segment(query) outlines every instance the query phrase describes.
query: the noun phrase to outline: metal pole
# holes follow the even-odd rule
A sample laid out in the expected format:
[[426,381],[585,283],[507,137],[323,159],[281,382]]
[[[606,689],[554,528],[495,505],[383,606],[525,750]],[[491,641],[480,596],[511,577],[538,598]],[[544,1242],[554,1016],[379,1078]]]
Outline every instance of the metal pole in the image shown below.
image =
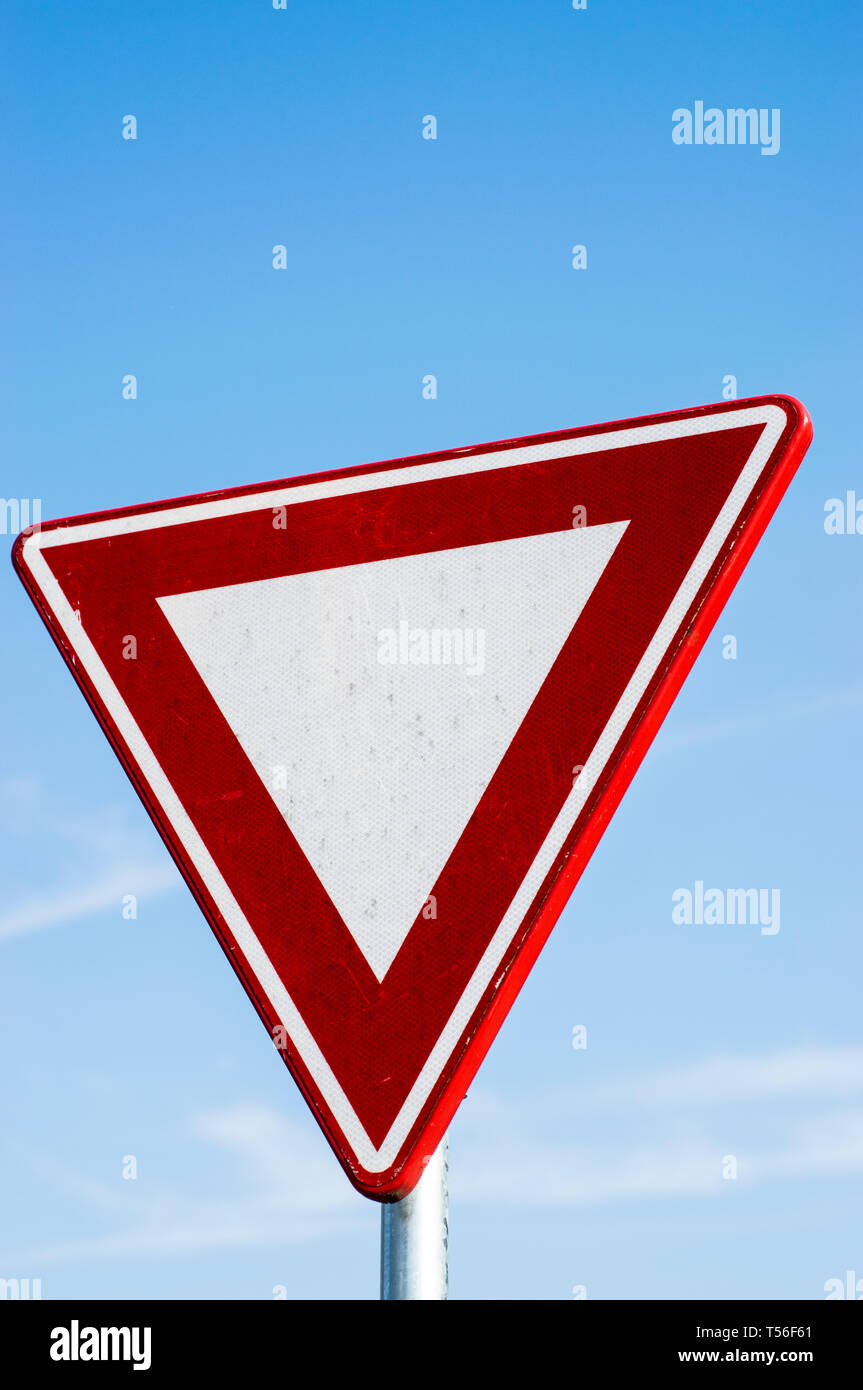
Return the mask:
[[380,1296],[382,1300],[447,1300],[448,1294],[448,1139],[445,1134],[415,1188],[406,1198],[381,1206],[381,1275]]

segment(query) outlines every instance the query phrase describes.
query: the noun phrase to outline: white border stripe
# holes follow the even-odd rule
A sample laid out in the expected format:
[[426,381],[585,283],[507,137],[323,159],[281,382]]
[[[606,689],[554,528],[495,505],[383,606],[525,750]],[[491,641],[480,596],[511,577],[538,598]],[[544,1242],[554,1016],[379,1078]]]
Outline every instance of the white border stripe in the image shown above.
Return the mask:
[[[783,408],[770,404],[557,441],[340,478],[118,518],[83,523],[32,534],[23,544],[22,556],[47,604],[166,813],[173,828],[231,930],[259,984],[299,1053],[363,1168],[374,1173],[390,1168],[470,1017],[574,825],[587,793],[595,784],[769,458],[788,420]],[[766,426],[669,609],[663,619],[574,787],[380,1148],[374,1147],[331,1069],[237,903],[41,553],[45,548],[309,501],[570,456],[755,425]]]

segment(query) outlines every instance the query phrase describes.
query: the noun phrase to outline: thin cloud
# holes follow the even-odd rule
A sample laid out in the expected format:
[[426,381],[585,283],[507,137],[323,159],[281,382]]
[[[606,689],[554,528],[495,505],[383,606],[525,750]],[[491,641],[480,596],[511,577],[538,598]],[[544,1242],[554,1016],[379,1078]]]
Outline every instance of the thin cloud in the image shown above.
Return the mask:
[[[621,1153],[620,1145],[602,1152],[584,1146],[520,1142],[516,1130],[486,1136],[462,1151],[462,1168],[453,1185],[458,1197],[476,1204],[510,1204],[525,1207],[555,1207],[592,1206],[636,1199],[717,1196],[733,1185],[748,1188],[778,1179],[817,1178],[863,1172],[863,1111],[818,1118],[825,1131],[816,1137],[804,1130],[786,1129],[784,1138],[770,1145],[752,1144],[739,1128],[735,1152],[730,1156],[724,1144],[697,1134],[661,1144],[643,1144]],[[723,1166],[731,1156],[738,1163],[737,1176],[733,1181],[723,1176]]]
[[[119,911],[124,897],[150,898],[176,889],[183,882],[169,857],[154,858],[152,834],[129,826],[125,810],[70,808],[34,777],[20,777],[0,782],[0,823],[8,839],[37,845],[40,864],[55,866],[58,881],[46,887],[43,874],[38,890],[10,904],[7,900],[0,915],[0,942],[47,928],[69,924],[96,915],[112,907]],[[108,871],[103,867],[106,861],[113,865]]]
[[[863,1171],[863,1111],[846,1106],[863,1092],[863,1047],[792,1047],[764,1054],[720,1054],[689,1065],[627,1076],[608,1082],[536,1092],[513,1103],[479,1092],[466,1110],[466,1157],[456,1189],[473,1202],[508,1201],[525,1205],[589,1205],[636,1198],[715,1195],[729,1186],[722,1173],[722,1158],[731,1151],[738,1160],[740,1185]],[[579,1118],[582,1130],[600,1136],[598,1144],[559,1144],[542,1136],[550,1117],[568,1113]],[[843,1108],[825,1110],[825,1103],[845,1102]],[[796,1102],[791,1112],[784,1103],[791,1098]]]
[[[35,1264],[128,1256],[191,1254],[210,1250],[295,1244],[327,1237],[360,1226],[367,1217],[364,1206],[315,1135],[269,1107],[246,1103],[193,1115],[186,1126],[190,1135],[200,1142],[205,1153],[213,1146],[234,1157],[242,1179],[239,1192],[232,1181],[230,1197],[211,1199],[173,1191],[140,1194],[139,1217],[134,1226],[4,1256],[6,1262]],[[103,1182],[94,1186],[66,1168],[58,1173],[56,1160],[50,1165],[38,1165],[47,1182],[78,1194],[84,1204],[101,1212],[104,1220],[118,1211],[118,1196]]]
[[777,705],[766,706],[738,717],[700,721],[666,729],[657,740],[651,752],[655,758],[728,739],[749,736],[774,728],[776,724],[827,716],[858,712],[863,708],[863,685],[859,684],[824,689]]
[[0,915],[0,941],[41,929],[70,923],[114,907],[119,912],[124,897],[129,894],[148,898],[176,889],[181,879],[171,862],[159,863],[132,863],[119,866],[110,873],[83,885],[72,885],[53,894],[36,896],[25,900]]
[[[466,1204],[561,1209],[650,1200],[715,1198],[731,1188],[750,1189],[776,1181],[819,1180],[863,1172],[863,1109],[835,1103],[861,1090],[861,1048],[789,1049],[761,1055],[708,1058],[690,1067],[639,1076],[593,1091],[616,1123],[598,1126],[595,1115],[589,1126],[591,1141],[559,1142],[542,1135],[546,1118],[583,1103],[585,1092],[557,1093],[552,1107],[548,1095],[473,1092],[453,1131],[451,1181],[454,1198]],[[367,1228],[369,1207],[356,1196],[316,1133],[267,1106],[242,1103],[196,1113],[187,1119],[186,1134],[200,1149],[199,1159],[211,1166],[213,1149],[226,1161],[224,1183],[231,1195],[213,1200],[189,1191],[141,1192],[135,1224],[16,1254],[18,1265],[131,1256],[190,1254],[223,1249],[297,1244]],[[37,1166],[48,1185],[76,1193],[82,1206],[111,1224],[127,1209],[112,1186],[86,1179],[53,1161]],[[656,1123],[656,1107],[694,1104],[700,1104],[685,1115],[685,1128],[672,1113]],[[723,1163],[730,1152],[739,1162],[734,1183],[723,1177]],[[726,1104],[758,1101],[758,1105],[728,1114]],[[788,1096],[799,1098],[791,1114],[777,1114]]]
[[[819,1047],[800,1046],[762,1054],[722,1054],[687,1065],[623,1077],[619,1080],[566,1089],[566,1098],[582,1110],[606,1110],[619,1112],[633,1108],[709,1106],[793,1096],[849,1096],[863,1093],[863,1046]],[[565,1098],[557,1094],[556,1104]]]

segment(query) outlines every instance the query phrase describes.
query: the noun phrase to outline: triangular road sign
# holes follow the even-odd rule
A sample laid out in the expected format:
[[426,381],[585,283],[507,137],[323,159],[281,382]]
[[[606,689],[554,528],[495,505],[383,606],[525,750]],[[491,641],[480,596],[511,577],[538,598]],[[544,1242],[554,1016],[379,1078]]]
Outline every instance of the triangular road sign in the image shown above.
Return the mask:
[[402,460],[50,523],[19,538],[13,555],[21,577],[349,1176],[368,1196],[404,1196],[420,1175],[812,438],[807,411],[790,398],[767,397]]

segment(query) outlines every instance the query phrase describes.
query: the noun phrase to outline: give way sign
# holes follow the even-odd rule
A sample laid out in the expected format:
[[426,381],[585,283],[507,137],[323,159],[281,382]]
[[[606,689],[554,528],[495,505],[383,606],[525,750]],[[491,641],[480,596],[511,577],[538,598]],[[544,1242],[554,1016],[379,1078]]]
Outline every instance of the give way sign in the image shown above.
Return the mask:
[[811,440],[811,421],[798,401],[773,396],[485,445],[53,522],[18,538],[14,562],[46,624],[351,1181],[369,1196],[390,1200],[410,1192],[441,1136]]

